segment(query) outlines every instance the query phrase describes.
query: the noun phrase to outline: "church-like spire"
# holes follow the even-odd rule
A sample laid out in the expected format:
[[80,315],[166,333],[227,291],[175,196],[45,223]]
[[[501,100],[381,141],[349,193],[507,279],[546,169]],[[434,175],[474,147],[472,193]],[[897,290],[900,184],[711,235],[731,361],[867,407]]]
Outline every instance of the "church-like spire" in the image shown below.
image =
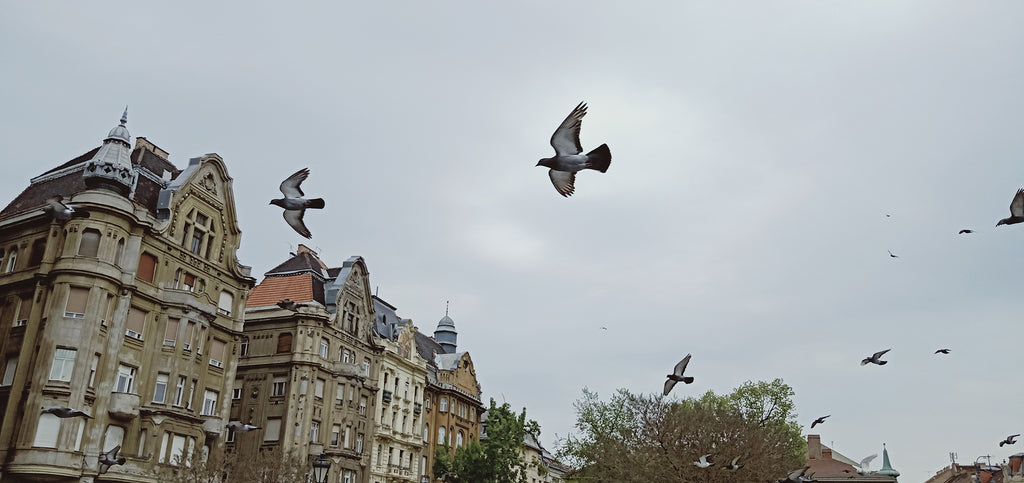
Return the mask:
[[889,476],[897,477],[901,474],[891,466],[888,453],[883,442],[883,457],[882,468],[876,473]]
[[131,137],[126,127],[127,119],[127,105],[118,125],[110,130],[101,147],[93,157],[86,165],[83,175],[87,186],[91,188],[102,188],[114,191],[124,196],[128,196],[134,183],[135,174],[132,169],[130,156],[131,150]]

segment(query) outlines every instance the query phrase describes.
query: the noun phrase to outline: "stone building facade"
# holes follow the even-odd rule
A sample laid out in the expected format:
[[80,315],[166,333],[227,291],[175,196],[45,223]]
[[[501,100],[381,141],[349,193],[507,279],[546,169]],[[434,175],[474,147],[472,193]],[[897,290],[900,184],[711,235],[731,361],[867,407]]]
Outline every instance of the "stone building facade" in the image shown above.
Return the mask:
[[[363,483],[370,481],[370,450],[376,429],[374,414],[378,414],[380,361],[385,348],[371,331],[375,316],[366,264],[361,257],[351,257],[340,267],[328,268],[312,250],[301,244],[292,257],[266,273],[263,281],[253,289],[247,301],[243,348],[231,399],[231,419],[261,427],[260,429],[227,436],[229,448],[235,458],[252,458],[264,451],[281,451],[293,458],[313,459],[323,455],[332,462],[328,482]],[[277,303],[285,298],[297,304],[293,309],[282,308]]]
[[[223,450],[223,435],[235,373],[246,296],[255,281],[236,256],[241,234],[236,221],[232,184],[224,160],[214,153],[192,159],[183,171],[170,162],[166,152],[140,136],[132,146],[125,114],[99,147],[43,173],[0,212],[0,355],[4,369],[0,387],[0,477],[17,481],[94,481],[99,475],[98,455],[120,444],[126,464],[114,466],[101,478],[106,481],[155,482],[159,467],[175,465],[195,451],[205,455]],[[63,220],[42,209],[56,196],[77,208],[77,215]],[[61,418],[41,412],[42,407],[65,406],[86,412],[91,418]]]

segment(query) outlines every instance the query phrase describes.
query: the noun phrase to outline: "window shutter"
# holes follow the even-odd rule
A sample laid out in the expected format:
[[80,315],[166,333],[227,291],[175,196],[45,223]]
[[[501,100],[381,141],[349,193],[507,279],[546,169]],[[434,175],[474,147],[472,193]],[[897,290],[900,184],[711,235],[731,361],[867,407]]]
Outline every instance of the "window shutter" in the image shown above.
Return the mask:
[[84,314],[86,310],[88,298],[88,289],[77,287],[71,287],[65,313]]
[[157,261],[155,257],[148,253],[142,253],[140,256],[139,265],[137,273],[137,277],[143,280],[150,282],[154,282]]
[[134,332],[140,336],[144,333],[145,316],[146,317],[148,313],[135,307],[131,307],[128,316],[127,325],[127,329]]

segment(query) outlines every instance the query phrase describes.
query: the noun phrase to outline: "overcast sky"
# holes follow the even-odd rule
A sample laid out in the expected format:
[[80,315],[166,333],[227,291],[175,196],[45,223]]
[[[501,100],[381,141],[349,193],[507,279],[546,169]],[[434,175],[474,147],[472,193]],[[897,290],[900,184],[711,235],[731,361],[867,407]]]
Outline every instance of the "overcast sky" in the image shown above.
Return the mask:
[[[878,1],[848,2],[409,2],[390,8],[371,2],[202,2],[144,5],[131,2],[7,3],[0,14],[0,191],[4,206],[38,174],[98,146],[129,104],[129,130],[170,152],[172,162],[184,169],[190,157],[215,152],[223,156],[233,180],[242,237],[240,257],[257,279],[305,242],[333,267],[355,254],[366,259],[374,288],[423,331],[431,334],[450,299],[461,350],[471,352],[486,399],[508,402],[541,424],[546,447],[573,429],[575,402],[587,386],[606,399],[617,388],[656,393],[674,364],[689,352],[695,384],[675,387],[675,396],[728,392],[744,381],[782,378],[796,390],[796,409],[806,430],[817,415],[833,415],[812,433],[856,461],[887,446],[903,482],[921,482],[948,463],[952,451],[966,464],[985,454],[995,463],[1024,448],[997,445],[1007,434],[1024,432],[1022,412],[1024,225],[994,227],[1023,183],[1024,3]],[[574,106],[585,99],[590,106],[580,137],[586,151],[607,142],[614,158],[608,173],[581,172],[572,198],[558,196],[537,160],[552,155],[548,137]],[[308,242],[286,227],[278,207],[268,205],[282,179],[304,166],[312,169],[303,191],[327,199],[326,209],[305,215],[314,240]],[[887,347],[889,365],[860,367],[860,359]]]

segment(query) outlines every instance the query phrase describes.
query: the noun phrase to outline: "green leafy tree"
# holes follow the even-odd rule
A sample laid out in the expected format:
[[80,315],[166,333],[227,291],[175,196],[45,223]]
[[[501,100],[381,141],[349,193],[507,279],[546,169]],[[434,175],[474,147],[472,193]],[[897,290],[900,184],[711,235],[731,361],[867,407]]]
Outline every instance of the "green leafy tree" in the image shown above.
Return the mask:
[[158,470],[160,481],[172,483],[224,483],[243,482],[266,483],[307,483],[307,476],[312,469],[311,462],[301,458],[292,458],[279,451],[261,451],[257,457],[251,458],[235,454],[229,454],[219,457],[211,456],[205,460],[199,452],[195,452],[183,462],[178,455],[174,457],[176,465],[161,466]]
[[432,469],[435,476],[447,482],[464,483],[516,483],[525,482],[528,463],[522,460],[521,450],[526,434],[530,434],[537,438],[540,433],[539,424],[533,420],[527,420],[525,407],[518,416],[512,411],[508,402],[498,407],[492,398],[484,425],[486,438],[479,441],[471,441],[454,451],[446,445],[436,449],[434,464]]
[[[773,481],[803,464],[806,456],[806,448],[793,408],[793,390],[779,379],[771,382],[747,382],[723,397],[710,391],[699,397],[676,400],[659,396],[635,395],[623,389],[618,390],[607,402],[601,401],[596,393],[585,389],[582,398],[575,403],[577,433],[563,440],[558,452],[565,461],[576,468],[570,478],[580,481],[663,482],[692,481],[711,483],[733,483],[737,481]],[[703,469],[692,464],[705,454],[711,454],[712,467]],[[743,467],[738,470],[724,469],[736,456]]]

